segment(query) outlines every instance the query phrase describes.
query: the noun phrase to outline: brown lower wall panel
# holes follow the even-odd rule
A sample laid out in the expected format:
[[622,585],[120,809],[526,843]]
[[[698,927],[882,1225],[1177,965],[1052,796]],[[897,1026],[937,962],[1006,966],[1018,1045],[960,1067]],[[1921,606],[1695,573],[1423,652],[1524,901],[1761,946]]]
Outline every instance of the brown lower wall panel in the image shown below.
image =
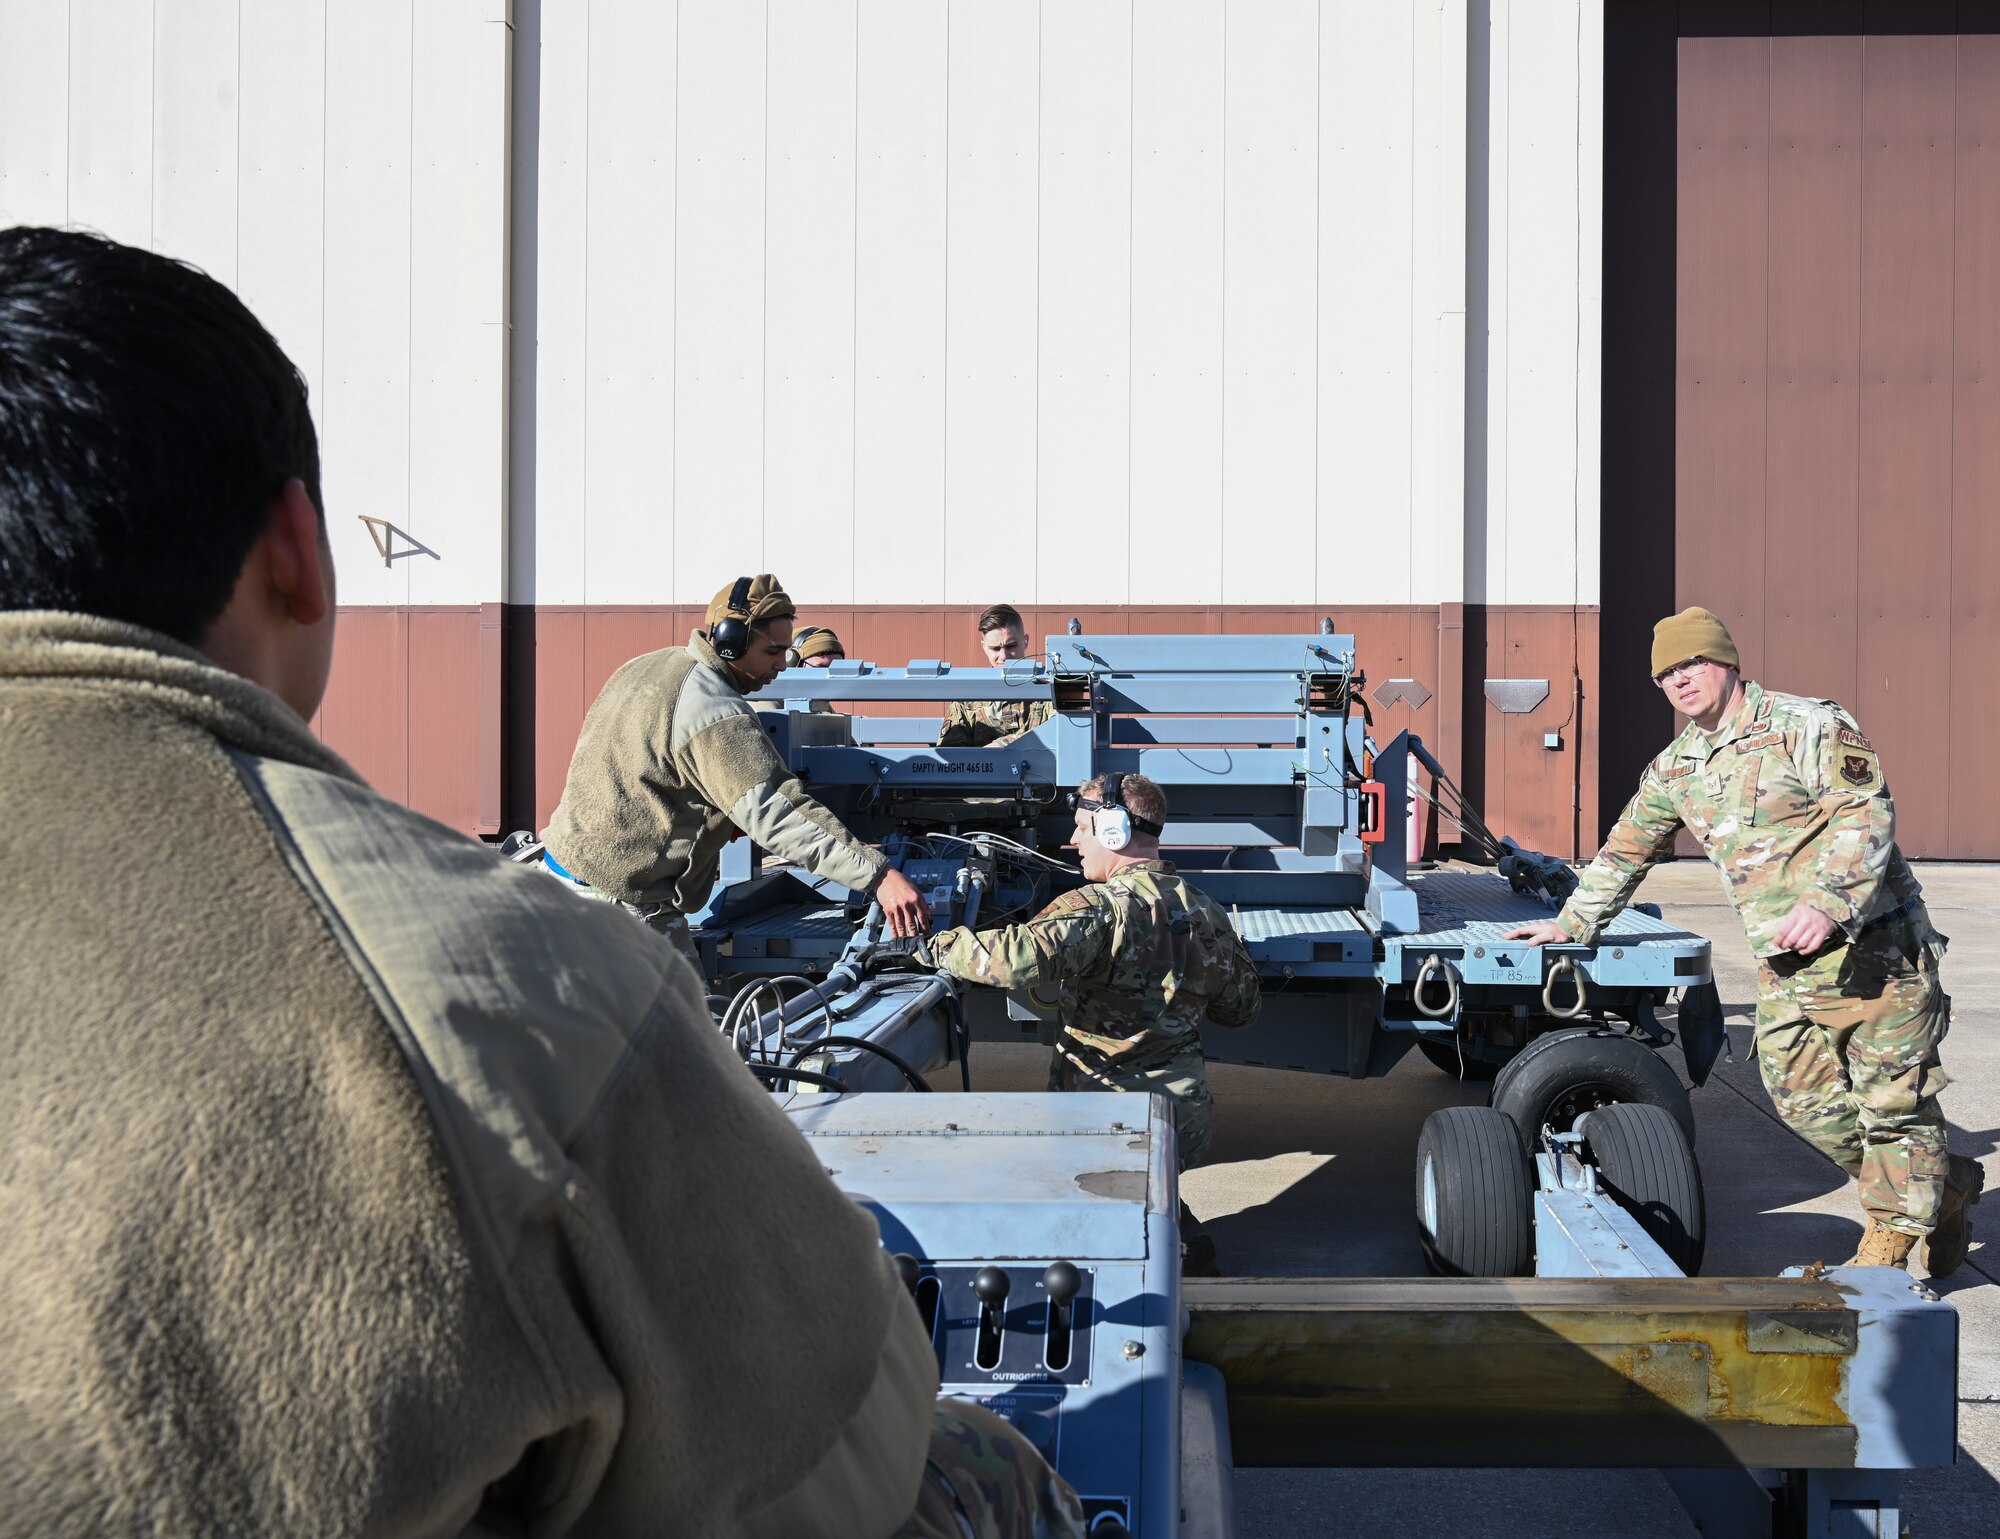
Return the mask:
[[[633,655],[684,642],[702,613],[689,606],[490,606],[348,609],[339,616],[333,679],[315,727],[380,790],[470,835],[544,826],[562,790],[575,740],[588,706],[613,671]],[[1381,744],[1406,728],[1419,734],[1455,773],[1496,830],[1554,854],[1590,853],[1598,831],[1596,711],[1598,619],[1595,609],[1456,606],[1355,606],[1330,615],[1337,629],[1354,635],[1371,694],[1389,679],[1414,679],[1430,696],[1421,708],[1374,706],[1374,734]],[[980,663],[974,606],[825,606],[804,618],[837,630],[851,655],[894,665],[938,657],[963,667]],[[1071,608],[1044,606],[1023,610],[1034,639],[1063,634],[1073,617],[1087,630],[1165,634],[1313,632],[1323,615],[1307,608],[1154,606]],[[1546,678],[1550,694],[1530,713],[1505,716],[1484,698],[1487,677]],[[1433,842],[1455,843],[1457,831],[1432,825]],[[1542,746],[1549,730],[1563,734],[1559,750]]]
[[[2000,660],[2000,375],[2000,36],[2000,5],[1705,5],[1698,18],[1683,0],[1673,38],[1655,6],[1608,8],[1604,573],[1644,572],[1648,552],[1673,545],[1676,605],[1703,603],[1730,624],[1747,673],[1771,688],[1839,700],[1880,747],[1897,798],[1899,845],[1912,857],[2000,858],[2000,805],[1989,792],[2000,736],[1987,689]],[[1645,639],[1625,616],[1666,607],[1656,595],[1616,611],[1602,649],[1616,679],[1641,665]],[[1645,500],[1659,481],[1658,435],[1672,424],[1672,526]],[[1657,272],[1632,262],[1639,236],[1678,255],[1671,295]],[[1611,321],[1671,306],[1676,321],[1671,354],[1663,333]],[[1678,155],[1671,189],[1651,144],[1671,121]],[[1606,788],[1630,774],[1621,744],[1606,749]],[[1676,409],[1667,415],[1657,386],[1672,363]],[[1614,721],[1660,715],[1613,704]]]
[[470,836],[503,833],[503,605],[342,607],[336,620],[334,668],[314,728],[376,789]]

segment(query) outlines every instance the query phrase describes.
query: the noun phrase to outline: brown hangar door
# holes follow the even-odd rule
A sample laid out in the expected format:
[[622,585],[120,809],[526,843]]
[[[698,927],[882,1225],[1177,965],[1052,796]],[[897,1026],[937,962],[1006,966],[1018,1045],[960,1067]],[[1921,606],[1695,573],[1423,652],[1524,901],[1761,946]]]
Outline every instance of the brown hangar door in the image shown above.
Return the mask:
[[[1672,602],[1706,604],[1729,623],[1750,674],[1772,687],[1841,700],[1878,744],[1898,799],[1900,842],[1910,855],[2000,859],[2000,399],[2000,34],[1893,32],[1898,11],[1874,5],[1852,35],[1703,35],[1682,6],[1674,46]],[[1615,444],[1614,403],[1607,401],[1607,460]]]

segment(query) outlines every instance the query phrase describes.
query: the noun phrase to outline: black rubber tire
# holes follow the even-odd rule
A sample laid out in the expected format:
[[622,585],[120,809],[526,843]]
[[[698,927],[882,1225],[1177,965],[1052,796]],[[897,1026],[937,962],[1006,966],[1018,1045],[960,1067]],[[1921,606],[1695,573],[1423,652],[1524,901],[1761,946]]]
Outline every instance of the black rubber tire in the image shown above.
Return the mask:
[[1615,1103],[1587,1113],[1578,1123],[1588,1160],[1597,1168],[1600,1183],[1638,1222],[1684,1273],[1698,1275],[1705,1248],[1705,1197],[1698,1164],[1675,1119],[1660,1107],[1642,1103]]
[[1597,1106],[1619,1102],[1648,1103],[1665,1109],[1679,1123],[1690,1147],[1696,1142],[1692,1103],[1675,1070],[1655,1051],[1625,1035],[1602,1027],[1589,1026],[1550,1032],[1536,1039],[1499,1070],[1489,1104],[1514,1120],[1523,1147],[1531,1156],[1545,1122],[1559,1132],[1570,1131],[1582,1115]]
[[1500,1066],[1488,1060],[1467,1055],[1462,1058],[1454,1042],[1423,1033],[1416,1038],[1419,1051],[1433,1066],[1456,1079],[1478,1082],[1491,1080],[1498,1074]]
[[1529,1164],[1513,1126],[1501,1115],[1483,1106],[1456,1106],[1434,1111],[1425,1121],[1417,1147],[1416,1198],[1419,1235],[1429,1270],[1436,1275],[1498,1277],[1532,1275],[1534,1268],[1532,1186]]

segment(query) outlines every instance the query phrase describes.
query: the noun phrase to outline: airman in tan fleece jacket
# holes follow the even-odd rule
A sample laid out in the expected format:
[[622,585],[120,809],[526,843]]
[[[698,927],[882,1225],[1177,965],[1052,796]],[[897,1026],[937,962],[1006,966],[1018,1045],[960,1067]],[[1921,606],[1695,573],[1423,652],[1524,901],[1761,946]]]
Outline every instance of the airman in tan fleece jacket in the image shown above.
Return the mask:
[[632,658],[613,674],[587,713],[561,798],[542,839],[567,871],[620,902],[642,907],[666,905],[675,916],[702,909],[716,880],[722,847],[741,830],[766,849],[854,890],[872,892],[888,865],[882,853],[861,841],[809,794],[777,753],[755,712],[704,634],[696,631],[686,644]]
[[938,1403],[934,1352],[867,1215],[843,1195],[715,1031],[692,974],[656,936],[371,791],[308,730],[331,665],[335,593],[304,381],[230,291],[183,263],[76,231],[0,229],[0,789],[9,864],[0,917],[0,1539],[87,1536],[822,1535],[1080,1534],[1077,1501],[1013,1430],[977,1408]]
[[914,1508],[932,1422],[936,1361],[868,1216],[845,1198],[713,1030],[691,973],[645,931],[370,791],[276,698],[157,634],[81,616],[0,613],[0,788],[17,879],[0,886],[0,1001],[9,1067],[0,1080],[0,1162],[8,1206],[0,1237],[0,1533],[445,1534],[488,1531],[798,1535],[889,1534]]

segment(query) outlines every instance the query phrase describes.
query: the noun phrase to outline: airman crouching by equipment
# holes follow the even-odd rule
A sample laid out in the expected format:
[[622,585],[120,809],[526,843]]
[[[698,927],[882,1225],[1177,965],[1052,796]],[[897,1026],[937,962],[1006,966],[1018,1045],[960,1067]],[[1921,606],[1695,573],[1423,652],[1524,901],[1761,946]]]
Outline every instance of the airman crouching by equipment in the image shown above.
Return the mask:
[[941,932],[930,944],[938,970],[967,980],[1057,998],[1062,1023],[1049,1080],[1050,1089],[1120,1090],[1162,1093],[1173,1104],[1182,1169],[1201,1164],[1209,1148],[1213,1108],[1199,1039],[1203,1020],[1238,1029],[1254,1022],[1262,1000],[1255,966],[1221,907],[1188,884],[1158,852],[1166,810],[1164,793],[1149,778],[1137,774],[1104,776],[1085,783],[1072,797],[1076,818],[1074,841],[1088,885],[1062,895],[1031,920],[980,934],[961,928]]

